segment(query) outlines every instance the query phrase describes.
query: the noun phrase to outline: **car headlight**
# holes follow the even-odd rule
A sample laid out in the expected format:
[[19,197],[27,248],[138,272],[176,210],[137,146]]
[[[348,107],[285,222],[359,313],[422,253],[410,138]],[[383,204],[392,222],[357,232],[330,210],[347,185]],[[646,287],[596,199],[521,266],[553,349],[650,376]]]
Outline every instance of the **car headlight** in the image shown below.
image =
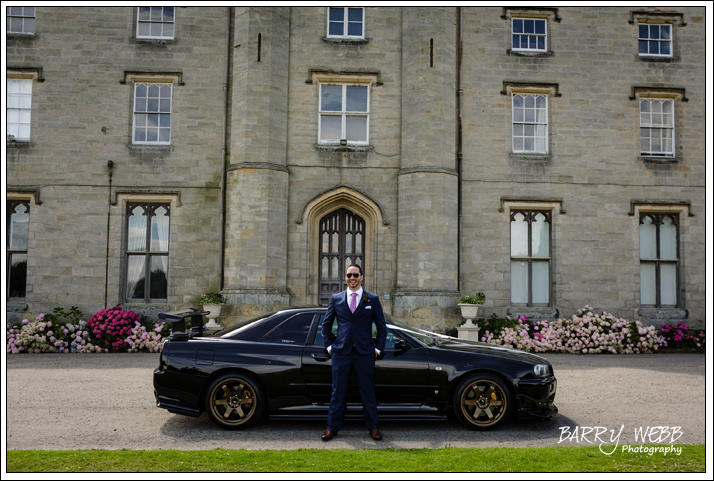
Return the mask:
[[544,377],[548,376],[549,372],[549,366],[544,364],[536,364],[538,365],[534,365],[533,370],[535,376],[538,377]]

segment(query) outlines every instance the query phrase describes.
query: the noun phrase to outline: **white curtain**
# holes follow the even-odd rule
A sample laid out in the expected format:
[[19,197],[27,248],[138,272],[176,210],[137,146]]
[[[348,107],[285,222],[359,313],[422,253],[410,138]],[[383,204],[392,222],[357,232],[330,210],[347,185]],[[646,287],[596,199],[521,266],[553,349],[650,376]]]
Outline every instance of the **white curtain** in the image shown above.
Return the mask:
[[169,231],[169,216],[166,208],[160,207],[156,209],[152,218],[152,228],[151,251],[156,252],[164,252],[168,251]]
[[142,255],[136,255],[134,256],[129,256],[128,260],[127,277],[127,290],[126,292],[127,298],[144,298],[144,292],[135,295],[135,289],[137,285],[144,277],[145,260],[146,256]]

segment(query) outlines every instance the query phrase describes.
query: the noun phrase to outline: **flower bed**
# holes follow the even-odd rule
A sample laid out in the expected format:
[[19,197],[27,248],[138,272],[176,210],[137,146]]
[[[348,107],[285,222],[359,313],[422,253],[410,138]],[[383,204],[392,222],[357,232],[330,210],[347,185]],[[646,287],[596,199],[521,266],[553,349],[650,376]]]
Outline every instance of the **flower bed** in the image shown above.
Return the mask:
[[87,321],[83,320],[81,311],[73,306],[68,312],[61,308],[55,308],[51,314],[39,314],[33,322],[26,319],[21,322],[7,325],[7,333],[6,352],[14,354],[23,352],[34,353],[52,352],[61,353],[120,352],[160,352],[165,338],[168,334],[168,327],[161,323],[156,324],[131,311],[124,311],[119,305],[113,308],[99,311]]
[[514,348],[530,352],[561,352],[581,354],[606,353],[648,353],[670,345],[674,342],[686,343],[688,347],[695,346],[701,349],[705,341],[704,333],[687,333],[688,326],[681,324],[676,328],[663,324],[658,332],[654,326],[645,327],[638,321],[626,321],[605,312],[594,315],[590,306],[586,306],[570,319],[559,319],[555,321],[530,321],[523,315],[518,320],[498,318],[495,314],[489,319],[479,322],[485,330],[481,341]]

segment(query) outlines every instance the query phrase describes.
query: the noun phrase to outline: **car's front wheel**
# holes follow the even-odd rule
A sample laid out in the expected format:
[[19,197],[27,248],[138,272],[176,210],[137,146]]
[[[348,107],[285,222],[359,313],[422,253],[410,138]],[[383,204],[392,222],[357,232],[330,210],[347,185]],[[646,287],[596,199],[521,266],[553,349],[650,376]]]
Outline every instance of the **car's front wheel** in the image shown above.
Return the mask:
[[251,377],[241,374],[228,374],[218,378],[212,383],[207,392],[205,402],[206,411],[213,422],[222,428],[235,430],[244,428],[256,422],[261,416],[264,405],[264,396],[259,386]]
[[512,396],[504,381],[493,375],[482,373],[478,373],[467,378],[460,384],[455,393],[453,405],[456,415],[463,424],[474,429],[483,430],[492,429],[501,424],[507,419],[512,405]]

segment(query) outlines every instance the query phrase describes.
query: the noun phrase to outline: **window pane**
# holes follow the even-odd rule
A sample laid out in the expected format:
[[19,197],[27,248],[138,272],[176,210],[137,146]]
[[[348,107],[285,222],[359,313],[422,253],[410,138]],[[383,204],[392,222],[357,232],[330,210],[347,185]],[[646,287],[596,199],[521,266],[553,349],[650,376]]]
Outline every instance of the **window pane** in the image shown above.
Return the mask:
[[321,111],[342,111],[342,85],[321,85]]
[[349,22],[348,25],[348,35],[351,36],[362,36],[362,23]]
[[166,37],[170,37],[172,38],[174,34],[174,24],[172,23],[164,23],[163,26],[163,36]]
[[677,304],[676,285],[677,285],[676,278],[676,264],[672,263],[660,263],[660,280],[661,288],[660,297],[661,305],[666,306],[672,306]]
[[128,257],[127,270],[127,292],[126,297],[129,299],[144,299],[145,279],[144,267],[145,265],[145,255],[133,255]]
[[511,261],[511,303],[528,303],[528,265],[527,261]]
[[534,20],[525,20],[523,21],[524,27],[524,33],[528,33],[531,34],[535,32],[534,27]]
[[170,127],[170,123],[171,115],[169,114],[161,114],[163,115],[159,115],[159,122],[158,127],[168,128]]
[[158,140],[158,129],[156,128],[147,128],[146,133],[146,141],[149,142],[157,142]]
[[532,261],[532,302],[535,304],[549,304],[549,288],[550,284],[549,279],[549,262],[545,261]]
[[538,34],[544,35],[545,33],[545,20],[536,20],[535,23],[535,33]]
[[511,222],[511,256],[528,256],[528,225],[523,214],[517,213],[514,217],[514,221]]
[[513,19],[512,23],[513,25],[513,33],[523,33],[523,20],[521,19]]
[[35,19],[33,18],[25,18],[24,21],[23,32],[26,33],[34,33],[35,29]]
[[368,87],[364,86],[346,86],[346,111],[353,112],[368,112]]
[[169,235],[169,215],[168,210],[162,206],[156,209],[151,219],[151,251],[156,252],[164,252],[168,251]]
[[338,253],[339,251],[339,233],[337,232],[333,232],[332,237],[332,253]]
[[652,54],[659,54],[659,42],[657,41],[649,41],[649,53]]
[[664,40],[670,40],[671,38],[671,26],[667,25],[664,25],[660,26],[660,38]]
[[146,249],[146,238],[147,218],[144,211],[144,208],[140,206],[134,206],[128,220],[128,234],[127,251],[142,251]]
[[329,262],[327,257],[323,257],[321,261],[321,278],[324,279],[328,279],[329,277],[329,266],[328,262]]
[[540,50],[545,50],[545,37],[538,37],[538,42],[537,49]]
[[656,301],[655,286],[656,282],[655,275],[655,263],[640,263],[640,285],[641,289],[640,298],[640,303],[643,305],[655,305]]
[[8,283],[9,293],[9,298],[26,297],[27,258],[27,254],[12,254],[10,257],[10,270]]
[[532,228],[532,257],[547,257],[550,255],[549,242],[549,230],[550,224],[546,221],[546,217],[542,214],[537,214],[534,221],[531,226]]
[[660,42],[660,54],[663,55],[670,55],[670,43],[668,42]]
[[21,203],[20,205],[16,206],[10,220],[9,245],[9,249],[27,250],[28,246],[29,228],[29,213],[27,207]]
[[326,116],[322,115],[321,118],[321,141],[332,140],[341,140],[341,129],[342,116]]
[[648,52],[648,42],[645,40],[641,40],[638,42],[639,48],[639,54],[647,54]]
[[344,35],[344,23],[330,22],[329,25],[329,35],[336,36],[340,36]]
[[646,24],[640,24],[639,27],[639,38],[642,39],[648,39],[649,37],[649,33],[648,25]]
[[650,38],[653,39],[659,39],[660,37],[660,30],[659,25],[650,25]]
[[362,253],[362,234],[358,232],[355,236],[355,251],[358,255]]
[[339,271],[339,267],[338,258],[333,256],[332,261],[332,276],[330,276],[334,279],[338,279],[340,276]]
[[346,140],[350,141],[359,142],[367,142],[367,117],[346,117]]
[[168,256],[152,256],[151,261],[150,286],[150,299],[167,299],[167,278]]
[[138,15],[139,20],[150,20],[150,7],[139,7],[139,17]]
[[670,217],[665,217],[660,227],[660,259],[677,259],[677,228]]
[[643,219],[643,223],[639,227],[640,249],[640,259],[656,259],[656,228],[649,216]]
[[161,142],[166,143],[170,142],[170,129],[162,128],[160,129],[159,130],[159,136],[158,141]]
[[150,35],[150,24],[146,22],[140,22],[138,26],[138,36],[144,37]]
[[163,21],[170,22],[174,21],[174,7],[163,7]]
[[335,8],[331,7],[329,13],[329,19],[332,21],[343,21],[344,19],[344,8]]
[[355,22],[361,22],[362,20],[363,9],[361,8],[349,8],[348,11],[348,21]]

